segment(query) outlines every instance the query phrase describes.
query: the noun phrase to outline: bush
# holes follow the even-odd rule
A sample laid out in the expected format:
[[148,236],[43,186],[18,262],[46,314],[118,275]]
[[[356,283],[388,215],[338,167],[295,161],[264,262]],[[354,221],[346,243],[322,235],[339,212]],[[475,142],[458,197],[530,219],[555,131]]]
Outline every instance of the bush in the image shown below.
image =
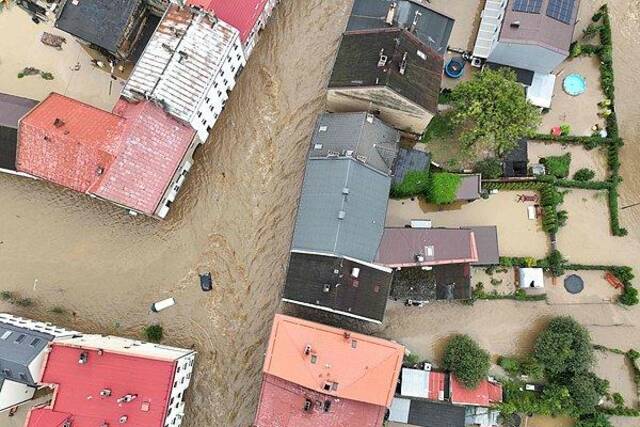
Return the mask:
[[411,352],[409,354],[405,354],[405,355],[403,359],[403,365],[412,367],[418,364],[422,361],[420,356],[417,353]]
[[476,388],[482,380],[486,378],[490,365],[490,358],[488,353],[479,347],[480,346],[467,335],[455,335],[448,342],[444,352],[443,365],[446,369],[451,371],[464,386],[468,388]]
[[144,335],[148,341],[158,343],[162,340],[163,336],[163,329],[161,325],[157,324],[147,326],[144,330]]
[[547,174],[554,176],[558,178],[565,178],[569,175],[569,171],[571,160],[571,153],[567,153],[561,156],[552,156],[546,157],[541,159],[541,163],[545,165]]
[[534,349],[534,356],[537,362],[541,364],[547,377],[551,380],[587,373],[591,367],[594,361],[593,349],[590,336],[587,330],[570,317],[557,317],[552,319],[548,326],[537,338]]
[[508,373],[513,376],[518,376],[521,372],[521,368],[520,363],[517,359],[513,358],[504,357],[500,357],[498,361],[499,366],[500,366]]
[[571,58],[575,58],[582,55],[582,50],[581,45],[579,42],[575,41],[571,43],[570,48],[570,56]]
[[503,174],[502,162],[498,159],[494,158],[489,158],[476,163],[475,168],[475,172],[480,173],[484,179],[495,179],[500,178]]
[[462,180],[461,176],[456,174],[450,173],[443,172],[432,174],[429,184],[429,188],[427,192],[428,200],[433,203],[438,204],[448,204],[456,201],[457,192]]
[[569,124],[564,123],[560,125],[561,133],[562,136],[566,136],[570,134],[571,132],[571,128]]
[[392,198],[403,198],[421,195],[425,195],[429,187],[429,173],[427,170],[421,171],[409,171],[405,176],[401,183],[392,185],[390,194]]
[[617,393],[613,393],[612,397],[613,403],[617,406],[624,406],[624,400],[623,396],[619,393],[615,392]]
[[454,131],[454,126],[452,122],[450,114],[442,114],[434,116],[427,126],[421,138],[421,142],[427,143],[435,139],[439,139],[446,138],[452,135]]
[[612,427],[612,426],[607,415],[600,413],[595,413],[581,418],[576,422],[575,427]]
[[597,405],[603,395],[607,392],[608,386],[608,382],[599,378],[591,372],[588,372],[571,376],[567,384],[575,410],[580,414],[585,414],[594,413]]
[[635,305],[639,303],[638,291],[637,289],[629,285],[625,287],[623,294],[617,299],[621,304],[629,306]]
[[573,179],[577,181],[588,181],[592,180],[595,176],[595,172],[592,170],[588,168],[582,168],[575,172]]

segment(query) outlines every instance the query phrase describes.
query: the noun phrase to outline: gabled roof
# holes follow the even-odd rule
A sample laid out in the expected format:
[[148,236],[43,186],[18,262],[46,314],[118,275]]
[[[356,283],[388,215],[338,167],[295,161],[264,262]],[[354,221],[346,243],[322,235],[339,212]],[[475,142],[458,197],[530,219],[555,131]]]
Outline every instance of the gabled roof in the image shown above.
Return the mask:
[[[412,34],[404,30],[390,29],[344,33],[329,84],[329,88],[356,88],[385,86],[417,105],[434,114],[437,113],[438,100],[444,67],[443,57],[434,50],[423,43]],[[381,61],[381,56],[386,56],[386,62]]]
[[[259,403],[254,427],[382,427],[386,407],[347,399],[338,398],[311,390],[274,376],[264,374]],[[312,402],[310,409],[304,410],[307,400]]]
[[162,108],[147,101],[134,105],[122,99],[117,103],[113,113],[103,111],[81,102],[58,94],[52,93],[26,116],[21,121],[18,135],[17,170],[77,191],[95,195],[149,215],[153,215],[179,164],[182,160],[195,134],[191,128],[178,122],[165,113]]
[[363,163],[385,174],[389,174],[398,153],[400,136],[399,132],[386,124],[375,116],[362,112],[354,113],[325,113],[320,115],[312,139],[312,145],[309,158],[325,158],[330,155],[345,155],[349,152]]
[[449,39],[454,23],[453,19],[410,0],[355,0],[346,31],[356,31],[389,28],[386,19],[395,2],[396,8],[392,13],[393,27],[409,30],[421,41],[435,50],[441,55],[445,54]]
[[417,398],[396,397],[393,401],[390,412],[389,420],[395,422],[406,424],[413,426],[432,427],[465,427],[465,409],[461,407],[452,405],[447,403],[439,403]]
[[494,404],[502,402],[502,386],[498,383],[487,380],[483,380],[475,389],[468,389],[458,381],[455,375],[451,374],[450,382],[451,388],[451,401],[453,404],[462,405],[489,407]]
[[478,251],[478,260],[474,265],[496,265],[500,263],[499,256],[500,258],[497,231],[497,226],[471,226],[467,229],[473,231]]
[[133,14],[137,13],[142,0],[111,0],[107,1],[93,0],[85,0],[75,1],[67,0],[63,5],[55,24],[56,27],[79,38],[102,48],[114,54],[119,50],[123,36],[129,29],[131,19]]
[[387,407],[391,404],[401,366],[404,353],[404,347],[396,343],[283,315],[276,314],[264,363],[264,373],[275,376],[318,392],[339,398],[352,400]]
[[39,356],[45,349],[54,336],[46,333],[29,329],[25,327],[21,327],[3,322],[0,322],[0,381],[7,379],[32,386],[36,386],[37,380],[30,371],[29,366],[33,360]]
[[337,312],[341,314],[379,322],[383,321],[388,296],[390,291],[392,276],[391,270],[370,264],[364,264],[351,260],[338,257],[300,253],[294,251],[291,254],[283,298],[287,301],[315,307],[319,309]]
[[390,187],[391,178],[350,157],[338,157],[321,159],[308,159],[291,249],[348,257],[367,262],[373,261],[383,232]]
[[404,267],[470,263],[478,261],[478,252],[474,232],[468,229],[424,228],[385,228],[375,262],[390,267]]
[[409,172],[416,171],[427,171],[430,169],[431,159],[431,155],[426,152],[414,149],[400,148],[395,162],[393,168],[393,184],[397,184],[401,183]]
[[237,30],[210,14],[187,7],[171,5],[163,18],[133,70],[122,93],[128,99],[154,99],[163,104],[164,108],[174,116],[190,123],[198,111],[215,78],[222,70],[238,36]]
[[[127,425],[151,427],[163,427],[174,378],[175,362],[116,353],[111,351],[63,345],[53,342],[46,364],[42,382],[57,387],[50,407],[31,411],[25,427],[52,427],[67,419],[73,419],[73,427],[95,427],[104,422],[111,426],[120,425],[119,420],[121,416],[127,415]],[[137,396],[131,403],[118,403],[116,400],[128,394]],[[87,355],[87,362],[83,364],[77,363],[82,353]],[[112,391],[110,396],[101,396],[100,392],[106,389]]]
[[241,39],[243,43],[248,39],[251,32],[254,28],[264,10],[268,0],[235,0],[231,1],[227,0],[188,0],[188,4],[201,7],[206,10],[212,11],[221,19],[230,24],[239,30]]

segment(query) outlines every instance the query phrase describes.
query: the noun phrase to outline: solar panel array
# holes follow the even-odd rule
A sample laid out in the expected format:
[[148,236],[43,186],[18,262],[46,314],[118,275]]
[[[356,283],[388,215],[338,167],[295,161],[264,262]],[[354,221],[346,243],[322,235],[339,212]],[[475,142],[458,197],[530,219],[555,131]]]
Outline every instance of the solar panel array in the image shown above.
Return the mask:
[[539,13],[542,5],[543,0],[514,0],[514,2],[512,10],[518,12],[535,13]]
[[549,0],[546,12],[547,16],[567,24],[571,24],[575,2],[575,0]]

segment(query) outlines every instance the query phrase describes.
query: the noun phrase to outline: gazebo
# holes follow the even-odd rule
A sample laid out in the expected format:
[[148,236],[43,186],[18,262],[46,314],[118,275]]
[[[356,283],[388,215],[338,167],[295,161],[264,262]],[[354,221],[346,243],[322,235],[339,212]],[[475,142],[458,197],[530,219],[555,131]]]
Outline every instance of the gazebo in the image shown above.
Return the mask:
[[529,288],[544,288],[544,276],[542,268],[519,268],[519,286],[524,289]]

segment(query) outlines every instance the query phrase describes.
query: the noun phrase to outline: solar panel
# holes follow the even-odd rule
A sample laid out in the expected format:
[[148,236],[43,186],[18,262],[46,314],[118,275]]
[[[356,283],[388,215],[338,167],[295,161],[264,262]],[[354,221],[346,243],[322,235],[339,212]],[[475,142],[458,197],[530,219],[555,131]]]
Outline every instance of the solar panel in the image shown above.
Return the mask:
[[550,0],[546,12],[548,16],[559,21],[567,24],[571,24],[574,8],[575,0]]
[[531,13],[539,13],[542,5],[542,0],[514,0],[512,11]]

